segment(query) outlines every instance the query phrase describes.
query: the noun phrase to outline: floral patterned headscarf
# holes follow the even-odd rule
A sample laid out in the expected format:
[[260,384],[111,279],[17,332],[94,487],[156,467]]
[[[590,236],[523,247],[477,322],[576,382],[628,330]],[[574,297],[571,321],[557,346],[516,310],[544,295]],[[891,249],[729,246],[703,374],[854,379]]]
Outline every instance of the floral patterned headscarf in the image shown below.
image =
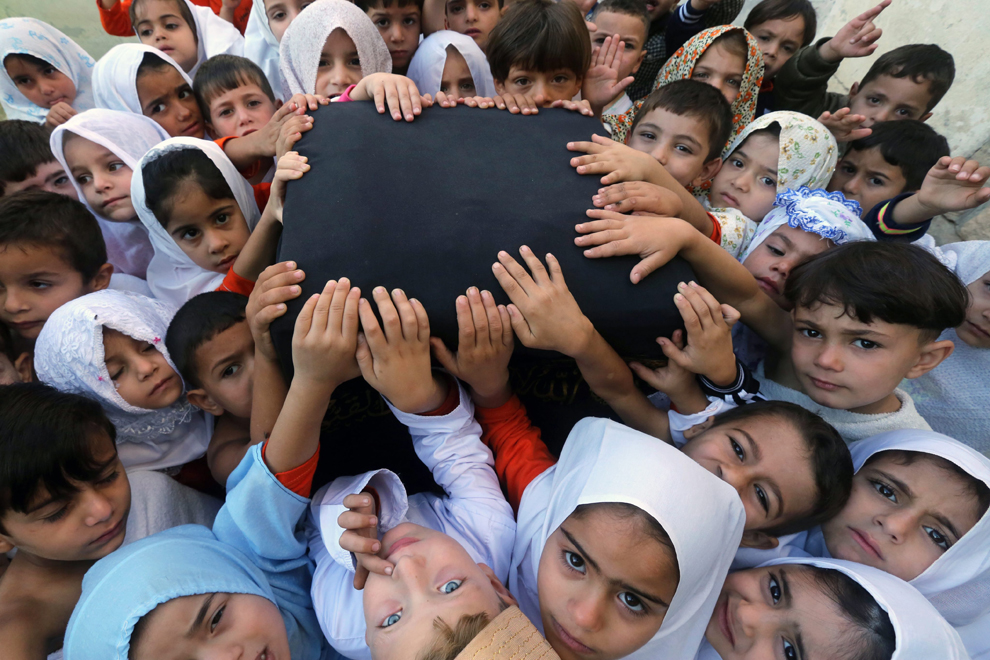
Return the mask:
[[[748,47],[747,63],[743,75],[738,96],[731,106],[733,117],[733,129],[728,143],[732,143],[739,134],[754,118],[758,93],[763,80],[764,66],[761,50],[755,38],[743,28],[731,25],[723,25],[705,30],[692,38],[671,57],[667,61],[657,76],[652,92],[675,80],[690,79],[694,68],[703,53],[720,37],[734,30],[740,30],[745,35]],[[644,102],[645,98],[638,101],[625,113],[603,118],[611,127],[613,140],[626,143],[637,112]]]

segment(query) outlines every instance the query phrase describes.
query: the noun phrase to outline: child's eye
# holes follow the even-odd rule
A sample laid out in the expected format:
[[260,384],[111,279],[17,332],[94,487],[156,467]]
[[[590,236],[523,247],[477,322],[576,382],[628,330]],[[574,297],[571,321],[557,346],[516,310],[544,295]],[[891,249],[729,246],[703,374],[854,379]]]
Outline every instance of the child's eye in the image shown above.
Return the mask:
[[43,518],[43,521],[47,523],[54,523],[60,520],[65,517],[68,512],[68,506],[66,505],[49,515]]
[[742,169],[745,165],[742,160],[741,160],[737,158],[734,158],[730,160],[730,162],[733,166],[737,168]]
[[193,91],[187,86],[186,86],[179,90],[178,94],[178,98],[181,100],[191,97],[193,95]]
[[944,551],[948,550],[951,545],[947,537],[937,530],[931,527],[923,526],[923,528],[934,543]]
[[164,112],[167,108],[166,104],[162,103],[158,103],[153,106],[150,111],[152,115],[158,114]]
[[879,348],[879,344],[873,341],[862,339],[854,340],[853,345],[866,350],[870,350],[874,349]]
[[768,585],[768,588],[773,604],[777,604],[782,596],[782,591],[775,576],[770,573]]
[[323,68],[329,66],[330,66],[330,62],[328,60],[321,58],[318,62],[318,68]]
[[528,78],[524,77],[520,77],[514,80],[514,84],[518,86],[526,86],[532,83]]
[[389,19],[381,18],[376,21],[375,24],[379,29],[387,29],[390,23]]
[[878,187],[882,187],[884,184],[883,180],[877,177],[872,177],[867,181],[870,185]]
[[458,589],[462,585],[463,580],[450,580],[441,587],[441,591],[446,594],[452,593]]
[[704,80],[708,78],[708,74],[705,72],[699,72],[692,75],[692,79],[700,80]]
[[49,76],[53,75],[59,71],[54,67],[51,67],[51,66],[44,69],[43,72],[44,75]]
[[108,169],[111,172],[115,172],[125,167],[125,164],[121,162],[114,162],[109,164]]
[[882,496],[894,503],[897,503],[897,499],[895,491],[886,484],[880,481],[873,480],[871,482],[876,491]]
[[872,96],[874,97],[868,97],[867,100],[870,104],[877,105],[880,103],[880,99],[878,97]]
[[463,11],[464,7],[460,5],[453,5],[448,8],[448,12],[451,14],[457,14]]
[[177,23],[173,22],[169,23],[167,23],[165,27],[169,30],[174,30],[179,28],[181,26]]
[[241,369],[240,365],[230,365],[224,369],[224,370],[221,374],[221,378],[228,378],[232,376],[237,373]]
[[734,440],[730,438],[731,446],[735,454],[740,461],[745,461],[745,453],[741,446]]
[[784,657],[788,660],[797,660],[797,652],[793,645],[789,642],[787,640],[783,640],[783,647]]
[[142,37],[147,37],[151,36],[152,32],[152,30],[148,29],[144,29],[139,32],[139,36]]
[[754,487],[759,502],[765,513],[769,515],[769,499],[764,490],[761,486],[757,485]]
[[52,285],[51,283],[43,281],[33,281],[28,284],[33,288],[40,289],[50,288]]
[[856,168],[849,164],[842,163],[839,167],[842,172],[853,176],[856,172]]
[[757,38],[760,41],[766,42],[770,41],[770,37],[767,35],[758,35]]
[[56,179],[54,183],[55,187],[62,187],[70,182],[69,176],[61,176]]
[[564,550],[564,558],[569,568],[581,573],[585,573],[586,571],[584,558],[573,552]]
[[221,621],[225,609],[225,605],[219,608],[210,621],[210,632],[213,633]]
[[194,229],[190,228],[185,230],[181,232],[180,237],[181,240],[192,240],[198,237],[200,233],[198,229]]
[[390,615],[382,622],[381,627],[386,628],[396,624],[401,618],[401,611]]
[[798,329],[799,333],[804,336],[811,339],[816,339],[821,337],[821,333],[819,331],[808,328]]
[[767,249],[776,257],[782,257],[785,255],[784,251],[772,246],[767,245]]
[[117,480],[120,474],[118,470],[114,470],[111,474],[97,482],[98,484],[103,485],[109,484]]
[[563,75],[554,76],[553,83],[558,84],[566,84],[569,80],[567,76]]
[[492,5],[493,4],[487,2],[483,2],[478,5],[480,9],[485,10],[491,9]]
[[225,213],[219,213],[215,218],[215,223],[221,226],[226,224],[230,219],[229,214]]
[[418,19],[416,17],[410,16],[411,17],[406,17],[403,21],[405,25],[413,25],[418,23]]
[[656,139],[656,135],[649,131],[644,130],[638,133],[639,137],[648,140],[652,141]]
[[269,17],[269,21],[281,21],[286,17],[286,13],[282,11],[279,11]]
[[642,614],[646,612],[645,606],[641,599],[636,595],[630,592],[623,592],[618,595],[619,601],[630,610],[638,614]]
[[352,67],[355,67],[360,68],[361,66],[360,59],[358,58],[354,58],[349,61],[348,65]]
[[784,47],[783,45],[783,50],[787,53],[794,53],[796,49],[793,45],[785,45]]
[[123,373],[123,367],[122,367],[116,371],[115,372],[110,374],[111,381],[115,382],[120,378]]
[[443,84],[442,83],[440,90],[446,94],[450,93],[449,92],[449,85]]
[[605,40],[605,37],[606,36],[602,35],[595,38],[594,43],[599,44],[599,45],[603,44]]
[[257,100],[252,100],[248,102],[247,107],[252,108],[257,107],[261,105],[261,101]]
[[141,352],[146,353],[157,350],[153,344],[149,343],[145,343],[141,348]]
[[729,86],[737,88],[741,86],[741,81],[736,79],[729,79],[726,81]]
[[762,177],[760,180],[763,184],[769,187],[776,187],[776,182],[770,177]]
[[680,144],[676,145],[675,149],[681,152],[689,155],[693,155],[693,151],[686,145]]
[[[80,175],[76,180],[80,186],[84,186],[92,180],[92,176],[88,175]],[[55,185],[58,185],[57,181]]]
[[229,115],[232,114],[232,109],[226,108],[228,109],[221,110],[218,114],[219,117],[224,117]]

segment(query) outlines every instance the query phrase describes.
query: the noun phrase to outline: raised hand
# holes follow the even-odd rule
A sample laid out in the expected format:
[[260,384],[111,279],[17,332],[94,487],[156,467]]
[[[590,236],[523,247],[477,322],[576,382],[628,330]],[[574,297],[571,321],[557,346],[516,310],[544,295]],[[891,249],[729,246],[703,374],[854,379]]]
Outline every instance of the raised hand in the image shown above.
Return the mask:
[[990,188],[986,185],[990,177],[990,166],[981,166],[976,160],[969,160],[964,157],[952,157],[944,156],[928,172],[917,194],[918,201],[931,217],[944,213],[971,209],[990,201]]
[[737,374],[735,357],[732,344],[730,321],[734,323],[739,317],[738,311],[727,305],[722,305],[705,289],[694,282],[687,284],[680,282],[674,301],[684,321],[687,335],[685,344],[681,346],[663,337],[657,340],[668,359],[685,370],[704,376],[714,383],[720,385],[731,385]]
[[887,7],[891,4],[892,0],[883,0],[879,4],[853,19],[839,30],[834,37],[820,47],[819,52],[823,59],[832,62],[838,62],[845,58],[865,57],[872,54],[878,47],[878,41],[883,31],[874,25],[873,20]]
[[314,389],[318,388],[330,393],[340,384],[357,376],[358,372],[355,355],[357,349],[359,289],[351,286],[348,278],[342,278],[338,281],[328,280],[322,293],[311,296],[297,317],[292,342],[292,353],[294,369],[293,382],[301,380]]
[[625,43],[617,33],[616,35],[605,38],[603,43],[594,54],[590,67],[585,75],[582,87],[582,99],[587,100],[594,115],[600,117],[603,111],[611,101],[621,94],[634,80],[633,75],[619,80],[619,70],[625,49]]
[[865,115],[851,114],[851,109],[847,107],[838,110],[833,113],[826,111],[817,120],[830,131],[839,143],[854,141],[869,136],[872,132],[871,128],[859,128],[866,119]]
[[269,266],[261,273],[249,298],[245,313],[255,344],[256,350],[268,359],[277,360],[277,355],[270,334],[270,324],[286,312],[287,308],[285,303],[298,297],[301,293],[300,283],[305,279],[305,273],[297,267],[296,262],[288,261]]

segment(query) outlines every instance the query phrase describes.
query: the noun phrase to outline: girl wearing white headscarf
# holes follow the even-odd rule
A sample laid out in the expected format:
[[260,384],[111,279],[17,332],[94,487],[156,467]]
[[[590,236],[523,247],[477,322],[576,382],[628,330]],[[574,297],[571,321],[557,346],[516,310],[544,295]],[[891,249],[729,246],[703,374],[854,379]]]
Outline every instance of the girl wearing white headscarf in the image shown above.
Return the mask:
[[965,322],[957,328],[946,330],[939,339],[951,339],[955,346],[953,353],[936,368],[918,379],[903,382],[901,386],[912,396],[919,411],[935,430],[957,439],[990,456],[990,398],[987,394],[988,375],[990,371],[990,241],[966,241],[941,246],[941,257],[969,289],[970,299]]
[[170,404],[160,409],[146,409],[128,403],[117,390],[106,365],[103,327],[110,328],[136,340],[149,344],[162,354],[173,372],[173,377],[179,379],[164,342],[166,331],[175,309],[162,302],[132,293],[110,290],[103,290],[74,299],[57,309],[46,322],[35,344],[34,363],[39,379],[61,391],[80,394],[98,401],[117,430],[118,451],[124,466],[157,469],[177,467],[204,455],[212,435],[212,419],[191,405],[183,394]]
[[[145,171],[149,164],[174,151],[194,149],[206,155],[222,176],[233,197],[249,231],[254,229],[261,216],[252,188],[218,146],[214,142],[192,138],[171,138],[153,147],[140,161],[131,182],[131,199],[140,220],[148,232],[154,253],[147,270],[149,286],[155,297],[178,307],[199,293],[215,290],[223,284],[228,284],[231,277],[237,277],[232,268],[224,272],[213,271],[196,264],[173,239],[148,205],[146,193]],[[242,246],[230,246],[240,253]],[[165,191],[166,196],[176,191]]]
[[244,37],[244,56],[259,66],[264,73],[276,97],[284,100],[283,87],[280,72],[279,41],[270,26],[265,6],[264,0],[255,0],[252,5]]
[[[164,10],[166,14],[177,14],[187,24],[191,16],[192,24],[187,25],[195,44],[188,44],[188,36],[182,37],[177,30],[159,32],[159,15],[146,15],[141,12],[141,0],[134,0],[131,12],[136,18],[134,29],[142,43],[156,48],[166,46],[173,48],[172,57],[179,62],[190,78],[194,77],[201,64],[211,57],[222,54],[242,56],[244,51],[244,38],[233,24],[217,16],[209,6],[198,6],[187,0],[174,0],[178,8],[174,11]],[[141,19],[150,20],[150,24],[140,25]],[[195,52],[190,46],[195,46]]]
[[[91,78],[94,61],[84,50],[62,32],[43,22],[33,18],[10,18],[0,21],[0,62],[4,62],[9,55],[28,55],[46,62],[70,79],[75,89],[74,98],[64,100],[78,112],[94,107],[94,102]],[[45,121],[51,108],[42,106],[30,100],[17,87],[4,66],[0,68],[0,103],[8,119],[21,119],[40,123]]]
[[[491,97],[495,95],[494,85],[489,65],[484,54],[471,37],[449,30],[442,30],[432,34],[421,42],[409,66],[407,75],[415,82],[421,93],[435,96],[441,89],[448,95],[457,98],[476,96]],[[473,82],[473,90],[459,90],[457,86],[459,75],[451,75],[466,65]],[[460,55],[463,62],[451,57],[455,51]],[[444,82],[452,82],[444,89]]]
[[[67,173],[80,199],[98,220],[107,246],[108,260],[114,265],[115,273],[123,273],[145,279],[148,265],[154,253],[147,231],[141,224],[130,202],[126,202],[134,215],[128,220],[113,220],[100,213],[100,207],[93,207],[73,171],[74,163],[67,162],[64,151],[67,131],[72,139],[82,139],[102,147],[121,160],[132,173],[145,153],[169,136],[159,124],[148,118],[137,114],[101,109],[92,109],[74,116],[51,133],[50,142],[52,153]],[[112,194],[126,195],[129,201],[130,187],[129,178],[124,190],[114,190]]]
[[[692,660],[702,638],[732,558],[741,540],[745,519],[743,506],[735,490],[672,446],[610,420],[588,418],[574,425],[557,463],[538,476],[524,490],[517,517],[517,532],[508,586],[524,612],[556,648],[592,643],[599,653],[607,654],[631,643],[639,643],[619,657]],[[660,544],[655,534],[644,535],[643,546],[653,543],[655,555],[674,555],[679,579],[659,628],[645,640],[630,639],[629,631],[613,625],[594,641],[571,620],[566,600],[553,595],[563,582],[561,571],[581,572],[589,562],[564,534],[562,524],[583,518],[597,507],[615,504],[637,512],[653,528],[660,526],[673,547]],[[663,606],[628,591],[609,596],[610,606],[657,611]],[[608,535],[599,534],[594,541],[597,545],[618,542]],[[567,550],[557,557],[562,538]]]

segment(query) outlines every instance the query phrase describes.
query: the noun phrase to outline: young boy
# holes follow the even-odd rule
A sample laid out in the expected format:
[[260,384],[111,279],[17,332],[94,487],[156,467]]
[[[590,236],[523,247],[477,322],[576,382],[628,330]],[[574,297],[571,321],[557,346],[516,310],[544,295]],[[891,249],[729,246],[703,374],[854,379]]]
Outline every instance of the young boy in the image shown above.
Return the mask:
[[42,124],[23,120],[7,120],[0,122],[0,152],[5,156],[0,161],[0,196],[9,195],[22,190],[44,190],[65,195],[76,200],[77,194],[68,175],[52,154],[49,144],[50,131]]
[[0,198],[0,320],[10,328],[16,339],[32,345],[49,315],[65,302],[109,286],[113,267],[107,260],[105,243],[97,221],[81,203],[64,195],[41,191],[28,191]]
[[371,18],[386,44],[392,59],[392,74],[405,75],[413,56],[419,45],[422,29],[422,20],[423,0],[358,0],[354,3]]
[[503,6],[503,0],[448,0],[444,5],[444,28],[472,37],[484,53],[486,50],[490,33],[500,19]]
[[[501,583],[507,576],[515,533],[515,522],[492,467],[492,454],[480,443],[480,431],[465,392],[447,376],[431,370],[428,318],[421,304],[395,289],[390,297],[382,286],[372,292],[385,325],[383,332],[368,301],[360,300],[360,318],[366,339],[358,343],[357,358],[363,378],[383,395],[395,415],[409,428],[417,454],[448,494],[441,498],[425,493],[409,497],[394,473],[383,470],[337,479],[315,496],[311,512],[310,553],[317,562],[312,595],[321,626],[333,648],[351,658],[430,658],[445,645],[443,629],[461,630],[462,647],[479,628],[515,602]],[[357,316],[349,318],[356,335]]]
[[[650,21],[646,6],[645,0],[605,0],[595,6],[588,19],[598,28],[591,35],[592,45],[602,48],[607,37],[619,35],[625,47],[617,74],[617,79],[621,81],[637,72],[641,65],[646,54],[645,43]],[[622,115],[632,108],[632,102],[626,92],[622,93],[610,100],[603,111],[603,115]]]
[[913,44],[896,48],[877,59],[860,82],[853,84],[848,95],[827,91],[827,84],[844,58],[868,56],[877,48],[875,42],[879,35],[872,21],[891,1],[885,1],[851,21],[831,39],[807,46],[785,64],[777,76],[775,84],[775,101],[778,109],[799,111],[814,117],[848,107],[851,115],[863,115],[862,129],[885,120],[917,119],[924,122],[952,84],[955,71],[953,57],[937,46],[929,44]]

